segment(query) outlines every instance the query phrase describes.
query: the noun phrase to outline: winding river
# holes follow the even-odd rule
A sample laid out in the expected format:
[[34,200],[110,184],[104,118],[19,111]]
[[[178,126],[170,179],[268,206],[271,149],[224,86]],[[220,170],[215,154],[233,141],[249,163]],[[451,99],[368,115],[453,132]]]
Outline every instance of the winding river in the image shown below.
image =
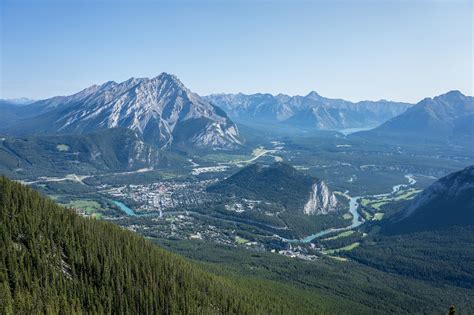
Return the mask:
[[[280,238],[283,240],[290,243],[308,243],[315,239],[326,235],[332,233],[337,232],[341,232],[353,229],[361,225],[365,220],[360,215],[358,211],[358,200],[364,197],[359,196],[355,197],[349,196],[346,191],[344,195],[349,198],[349,211],[352,216],[352,222],[350,226],[339,228],[332,228],[315,233],[301,239],[290,239]],[[381,194],[368,196],[369,197],[382,197],[391,195],[397,193],[401,189],[415,184],[416,182],[412,174],[408,174],[404,176],[408,180],[408,184],[402,184],[394,185],[390,193]]]
[[357,227],[362,224],[364,220],[357,211],[358,207],[358,200],[362,197],[351,197],[346,194],[344,195],[349,198],[349,211],[352,216],[352,221],[351,225],[345,227],[339,228],[333,228],[327,229],[300,239],[290,239],[280,238],[284,241],[291,243],[308,243],[315,239],[326,235],[332,233],[337,232],[341,232],[349,230]]
[[[351,197],[347,192],[343,194],[349,199],[349,212],[352,216],[352,223],[348,226],[340,228],[330,228],[305,237],[300,239],[287,239],[280,237],[281,240],[291,243],[308,243],[317,238],[336,232],[341,232],[353,229],[365,222],[364,218],[360,216],[359,212],[357,211],[359,205],[358,200],[364,197],[361,196]],[[408,184],[400,184],[392,186],[392,191],[388,193],[368,196],[369,197],[375,197],[375,198],[388,196],[397,193],[401,189],[415,184],[416,181],[411,173],[404,176],[408,180]],[[137,214],[130,208],[120,201],[112,200],[114,204],[120,208],[127,216],[144,216],[157,215],[156,213],[144,214]],[[248,223],[257,223],[257,222],[250,220],[244,220]],[[159,217],[164,215],[160,210]],[[206,216],[208,216],[193,212],[191,213]],[[176,212],[166,214],[178,214]],[[212,217],[215,219],[220,219],[218,218]],[[183,211],[184,213],[189,211]]]

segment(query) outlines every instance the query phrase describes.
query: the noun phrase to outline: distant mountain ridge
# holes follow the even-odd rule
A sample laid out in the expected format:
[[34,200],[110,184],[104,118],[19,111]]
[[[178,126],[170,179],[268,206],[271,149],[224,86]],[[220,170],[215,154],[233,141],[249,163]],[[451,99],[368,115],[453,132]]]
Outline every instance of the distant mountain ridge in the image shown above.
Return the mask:
[[351,128],[374,127],[402,113],[410,107],[410,103],[394,102],[384,100],[376,101],[363,101],[355,103],[341,99],[332,99],[321,96],[313,91],[305,96],[290,96],[283,94],[274,95],[268,94],[259,94],[246,95],[241,93],[235,94],[215,94],[204,97],[210,102],[224,109],[233,120],[244,122],[282,123],[294,126],[309,127],[325,130],[334,130]]
[[354,136],[358,136],[370,139],[380,139],[385,141],[391,139],[403,141],[442,141],[451,140],[458,141],[474,139],[474,98],[470,96],[466,96],[459,91],[450,91],[450,92],[431,98],[425,98],[402,114],[391,119],[375,129],[354,134]]
[[8,103],[20,106],[23,105],[27,105],[32,103],[36,101],[37,100],[29,98],[23,97],[19,98],[1,99],[0,98],[0,103]]
[[28,116],[9,126],[6,133],[17,135],[36,134],[76,134],[87,133],[98,130],[121,127],[136,131],[146,142],[151,143],[163,148],[173,145],[185,144],[205,148],[234,148],[240,144],[238,129],[222,110],[214,106],[184,86],[178,78],[173,75],[163,73],[154,78],[132,78],[121,83],[110,81],[100,85],[94,85],[70,96],[60,96],[36,102],[25,107],[31,111]]

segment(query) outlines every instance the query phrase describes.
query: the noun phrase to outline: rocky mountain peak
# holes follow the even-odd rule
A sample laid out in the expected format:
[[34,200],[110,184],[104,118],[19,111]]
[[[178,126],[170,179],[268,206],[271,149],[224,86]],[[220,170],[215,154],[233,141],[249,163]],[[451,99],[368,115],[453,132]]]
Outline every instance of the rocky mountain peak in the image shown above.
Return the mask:
[[147,142],[164,148],[172,145],[185,144],[205,148],[234,148],[240,144],[239,135],[237,128],[224,112],[188,89],[176,76],[166,73],[162,73],[152,79],[146,78],[132,78],[120,83],[110,81],[100,85],[94,85],[71,96],[59,97],[41,101],[43,110],[41,120],[47,120],[47,124],[43,123],[39,127],[41,133],[87,133],[95,130],[120,127],[134,130]]

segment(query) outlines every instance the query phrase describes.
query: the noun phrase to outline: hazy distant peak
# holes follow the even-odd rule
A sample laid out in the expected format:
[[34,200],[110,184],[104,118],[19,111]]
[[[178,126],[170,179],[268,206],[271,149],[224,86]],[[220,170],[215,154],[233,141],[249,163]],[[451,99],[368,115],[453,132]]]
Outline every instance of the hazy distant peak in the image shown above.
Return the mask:
[[457,90],[452,90],[444,94],[446,96],[465,96],[461,91]]
[[412,105],[407,103],[385,101],[381,102],[364,101],[355,103],[341,99],[333,99],[324,97],[313,91],[305,96],[292,96],[281,94],[275,95],[258,93],[249,95],[241,94],[230,94],[210,95],[204,98],[228,112],[230,118],[247,123],[283,123],[288,126],[333,130],[352,128],[358,128],[370,126],[377,126],[402,113]]
[[18,105],[27,105],[35,102],[36,100],[24,97],[22,97],[20,98],[2,99],[0,99],[0,101],[3,101],[7,103]]
[[458,90],[452,90],[442,94],[432,97],[427,97],[421,100],[419,103],[425,103],[431,101],[448,101],[453,102],[451,101],[461,100],[467,97],[468,97]]
[[458,100],[465,98],[466,96],[458,90],[452,90],[444,94],[438,95],[440,96],[435,97],[435,99],[437,98],[449,100],[454,101],[460,99]]
[[317,92],[313,91],[312,91],[309,93],[304,97],[309,98],[316,99],[320,99],[321,97]]

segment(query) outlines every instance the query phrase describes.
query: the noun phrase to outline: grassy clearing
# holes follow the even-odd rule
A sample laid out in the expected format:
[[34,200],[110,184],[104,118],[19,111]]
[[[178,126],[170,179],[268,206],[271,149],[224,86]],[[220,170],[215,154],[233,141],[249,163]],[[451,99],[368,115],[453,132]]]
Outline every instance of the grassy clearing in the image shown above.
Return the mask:
[[353,234],[355,232],[352,230],[348,230],[350,231],[346,231],[331,237],[324,239],[324,241],[328,241],[338,239],[340,238],[349,236]]
[[348,260],[347,258],[336,256],[328,255],[326,256],[335,260],[343,262],[347,262]]
[[382,220],[384,216],[384,213],[378,212],[374,214],[373,220]]
[[171,172],[161,172],[159,173],[162,178],[162,179],[166,180],[168,179],[172,179],[177,177],[180,176],[176,174]]
[[274,160],[277,162],[282,162],[283,160],[283,158],[279,156],[274,156]]
[[323,254],[327,255],[331,255],[335,253],[337,253],[341,251],[350,251],[358,247],[360,244],[358,241],[347,246],[341,248],[329,250],[322,251]]
[[[385,196],[381,198],[374,199],[366,198],[361,199],[360,204],[365,207],[370,207],[374,209],[378,212],[380,212],[382,206],[391,202],[404,200],[408,200],[413,198],[422,190],[413,189],[415,188],[410,188],[410,189],[397,192],[394,196]],[[376,217],[374,220],[378,220]]]
[[382,206],[389,203],[389,201],[379,201],[381,202],[374,203],[370,206],[373,208],[377,210],[378,211],[380,211],[381,206]]
[[57,150],[61,152],[65,152],[69,151],[70,147],[68,145],[64,144],[58,144],[56,147]]
[[242,244],[248,243],[250,241],[246,239],[239,236],[235,236],[235,239],[236,243],[241,245]]
[[351,220],[353,218],[352,214],[348,213],[346,213],[341,217],[346,220]]
[[362,213],[365,220],[370,220],[372,219],[372,215],[368,212],[367,211],[362,209]]
[[398,201],[399,200],[405,200],[409,199],[414,198],[416,194],[418,194],[422,190],[410,189],[408,190],[402,194],[401,195],[397,195],[394,200]]
[[99,218],[101,217],[101,212],[107,211],[97,202],[98,201],[81,199],[82,200],[75,200],[71,201],[67,204],[64,204],[65,206],[77,209],[80,209],[93,216]]

